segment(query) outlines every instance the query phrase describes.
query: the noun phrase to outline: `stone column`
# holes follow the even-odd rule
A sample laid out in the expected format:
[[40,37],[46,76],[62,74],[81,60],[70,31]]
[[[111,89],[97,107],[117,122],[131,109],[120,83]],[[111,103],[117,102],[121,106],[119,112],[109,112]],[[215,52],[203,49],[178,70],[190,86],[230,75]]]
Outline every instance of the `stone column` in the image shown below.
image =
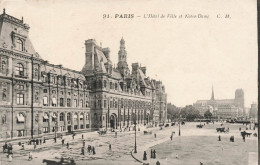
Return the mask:
[[83,129],[86,129],[86,112],[84,112],[83,115]]
[[74,131],[74,112],[71,112],[71,131]]
[[77,118],[78,116],[77,120],[78,124],[77,122],[78,128],[79,130],[80,128],[80,112],[78,112],[78,114]]

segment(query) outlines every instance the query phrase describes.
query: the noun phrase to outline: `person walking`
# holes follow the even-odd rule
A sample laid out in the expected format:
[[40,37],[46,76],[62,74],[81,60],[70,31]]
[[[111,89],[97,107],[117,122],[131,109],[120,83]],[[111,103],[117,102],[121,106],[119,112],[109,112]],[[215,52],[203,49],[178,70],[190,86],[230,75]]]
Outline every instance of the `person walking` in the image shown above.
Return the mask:
[[115,137],[117,137],[117,132],[115,132]]
[[74,136],[76,135],[72,134],[72,137],[74,141]]
[[96,154],[94,146],[93,145],[92,152],[93,150],[93,155],[95,155]]
[[172,134],[170,137],[170,138],[172,142]]
[[156,157],[156,152],[154,148],[153,155],[154,160]]
[[85,140],[83,140],[83,147],[85,147]]
[[150,157],[153,158],[153,152],[151,148],[151,153]]
[[221,141],[221,138],[219,134],[219,141]]
[[156,132],[154,135],[154,138],[156,138]]
[[34,150],[36,150],[36,143],[34,143]]
[[245,134],[241,135],[243,136],[243,140],[245,143]]
[[160,163],[157,159],[156,165],[160,165]]
[[29,152],[28,161],[29,159],[29,161],[33,159],[32,156],[32,152]]
[[69,143],[67,141],[67,149],[69,149]]
[[84,155],[84,147],[82,147],[81,150],[81,155]]
[[146,151],[144,151],[143,158],[143,160],[147,160],[147,156]]
[[110,143],[109,145],[109,149],[110,151],[112,147]]
[[82,139],[84,139],[84,135],[82,133]]

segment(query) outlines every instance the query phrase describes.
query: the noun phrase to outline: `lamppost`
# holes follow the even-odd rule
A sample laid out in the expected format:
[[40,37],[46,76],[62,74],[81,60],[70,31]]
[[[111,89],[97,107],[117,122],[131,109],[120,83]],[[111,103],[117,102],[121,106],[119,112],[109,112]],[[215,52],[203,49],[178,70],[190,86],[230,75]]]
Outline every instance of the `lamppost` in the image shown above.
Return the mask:
[[135,130],[135,148],[134,153],[137,153],[137,149],[136,140],[136,104],[135,106],[135,114],[134,118]]
[[[181,123],[181,119],[180,118],[179,120],[179,136],[181,136],[181,132],[180,127]],[[181,114],[180,117],[181,118]]]
[[55,144],[57,141],[57,117],[55,120]]

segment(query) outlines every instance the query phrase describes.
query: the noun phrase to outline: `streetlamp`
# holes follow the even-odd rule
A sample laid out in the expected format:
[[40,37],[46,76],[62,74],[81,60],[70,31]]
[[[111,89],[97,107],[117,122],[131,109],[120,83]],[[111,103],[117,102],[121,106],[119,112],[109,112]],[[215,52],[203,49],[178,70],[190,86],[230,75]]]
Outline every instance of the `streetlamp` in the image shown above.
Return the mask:
[[136,105],[135,107],[135,114],[134,118],[135,130],[135,148],[134,153],[137,153],[137,149],[136,140]]
[[55,144],[57,141],[57,129],[56,131],[57,127],[57,117],[55,120]]
[[[179,136],[181,136],[181,129],[180,131],[181,120],[179,118]],[[181,115],[180,116],[181,118]]]

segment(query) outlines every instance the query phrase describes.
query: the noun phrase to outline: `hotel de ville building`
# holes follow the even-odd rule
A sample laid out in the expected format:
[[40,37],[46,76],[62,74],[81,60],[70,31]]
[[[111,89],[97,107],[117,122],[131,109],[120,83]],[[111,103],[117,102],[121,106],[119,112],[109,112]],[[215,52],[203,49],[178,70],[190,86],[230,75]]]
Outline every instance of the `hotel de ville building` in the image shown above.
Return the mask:
[[114,68],[111,59],[110,49],[101,47],[96,44],[95,40],[91,39],[85,41],[85,64],[80,71],[73,70],[62,66],[51,64],[36,52],[29,38],[29,25],[24,23],[23,19],[18,19],[7,14],[4,10],[0,17],[0,115],[1,119],[0,124],[0,139],[7,139],[27,137],[49,136],[58,133],[62,134],[80,131],[88,131],[97,130],[100,128],[121,129],[132,126],[135,120],[138,125],[145,125],[149,123],[156,123],[165,122],[167,117],[167,95],[165,92],[165,88],[161,81],[157,81],[146,76],[146,67],[142,67],[137,63],[133,63],[130,67],[127,62],[127,53],[124,38],[121,39],[118,55],[118,63]]

